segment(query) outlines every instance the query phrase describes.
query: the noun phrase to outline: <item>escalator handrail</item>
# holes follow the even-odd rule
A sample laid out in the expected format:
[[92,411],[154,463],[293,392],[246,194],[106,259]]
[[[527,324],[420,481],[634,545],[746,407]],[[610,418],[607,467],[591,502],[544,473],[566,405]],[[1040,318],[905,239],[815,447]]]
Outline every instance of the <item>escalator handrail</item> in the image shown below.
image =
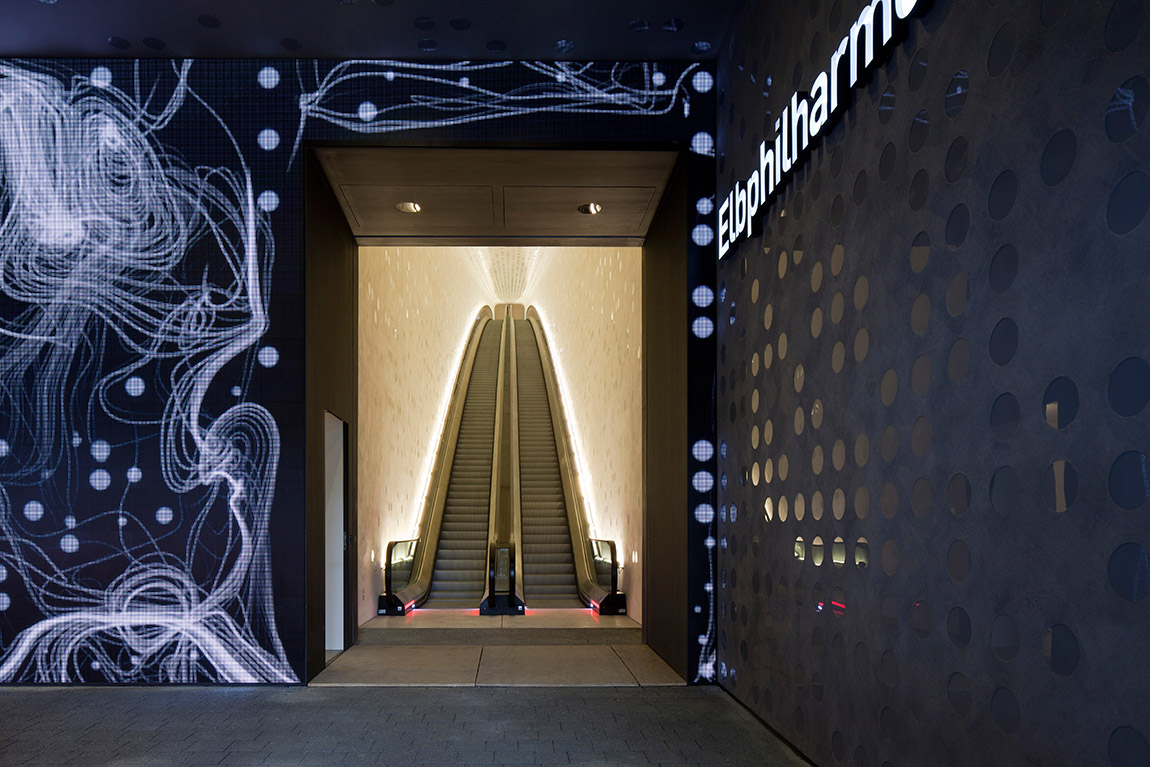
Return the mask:
[[404,540],[391,541],[386,545],[384,564],[384,594],[393,594],[392,582],[393,574],[393,552],[396,546],[403,544],[407,544],[416,543],[418,548],[418,539],[408,539]]
[[433,468],[418,530],[418,540],[410,578],[407,586],[394,594],[405,610],[418,606],[425,602],[430,592],[448,487],[456,449],[465,401],[484,328],[494,317],[491,307],[485,305],[480,310],[473,325],[470,338],[459,366]]
[[515,605],[515,596],[517,592],[517,580],[516,576],[517,572],[516,562],[517,552],[517,547],[514,541],[508,542],[509,554],[509,587],[508,592],[510,605]]
[[498,528],[498,516],[500,496],[500,478],[501,462],[508,459],[502,453],[504,398],[506,356],[508,352],[508,314],[504,320],[504,325],[501,331],[497,380],[490,484],[487,550],[489,554],[489,577],[486,581],[486,588],[479,604],[488,604],[494,593],[494,551],[499,537]]
[[540,356],[552,421],[570,532],[576,576],[576,582],[581,600],[593,606],[600,605],[611,592],[599,585],[594,563],[594,555],[587,516],[583,504],[581,494],[576,488],[577,478],[568,426],[559,391],[549,347],[539,314],[533,305],[527,309],[526,318],[531,324],[534,331]]
[[[510,320],[509,348],[510,352],[510,409],[511,431],[510,437],[511,501],[511,538],[512,552],[517,559],[511,560],[512,573],[521,570],[522,547],[516,545],[522,538],[522,493],[520,483],[521,470],[520,461],[519,406],[517,344],[515,322]],[[522,581],[512,577],[510,595],[520,604],[525,604],[525,597]]]
[[616,544],[613,540],[605,539],[592,539],[592,544],[597,543],[601,543],[605,544],[609,547],[611,567],[611,577],[610,593],[614,594],[618,592],[618,565]]

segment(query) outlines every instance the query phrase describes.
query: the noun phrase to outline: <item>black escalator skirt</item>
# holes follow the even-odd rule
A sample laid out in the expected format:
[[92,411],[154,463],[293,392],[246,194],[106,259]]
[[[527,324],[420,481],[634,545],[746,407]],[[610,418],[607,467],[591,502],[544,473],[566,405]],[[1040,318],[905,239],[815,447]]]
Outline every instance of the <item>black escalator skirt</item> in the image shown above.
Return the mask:
[[570,532],[550,409],[538,345],[531,322],[516,320],[516,336],[522,540],[522,563],[525,601],[529,607],[582,607],[577,586]]
[[477,607],[483,596],[485,584],[491,480],[500,340],[503,321],[493,320],[488,322],[482,332],[467,390],[445,504],[432,582],[426,607]]

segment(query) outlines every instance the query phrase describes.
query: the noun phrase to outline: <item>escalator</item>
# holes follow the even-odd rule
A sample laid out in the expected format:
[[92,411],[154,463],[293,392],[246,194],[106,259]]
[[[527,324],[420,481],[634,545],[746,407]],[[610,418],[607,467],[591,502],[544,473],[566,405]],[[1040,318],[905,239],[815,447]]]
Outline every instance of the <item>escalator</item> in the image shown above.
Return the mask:
[[550,405],[538,344],[531,322],[517,319],[515,326],[518,390],[519,458],[521,498],[523,581],[526,603],[532,607],[584,607],[579,598],[570,530]]
[[501,337],[503,321],[491,319],[482,331],[465,399],[443,512],[438,546],[427,607],[475,607],[484,594],[488,541],[488,527]]
[[594,539],[576,487],[574,459],[550,353],[539,317],[532,307],[524,319],[510,320],[511,306],[499,309],[508,322],[497,320],[487,306],[475,321],[458,375],[433,470],[417,539],[389,542],[384,559],[384,592],[379,595],[379,614],[402,615],[417,607],[478,608],[481,614],[523,615],[526,607],[590,607],[603,614],[626,614],[626,596],[618,591],[618,565],[614,542]]
[[527,607],[590,607],[603,614],[626,614],[626,596],[618,590],[618,564],[615,542],[594,538],[577,486],[575,459],[551,353],[539,314],[533,306],[512,327],[513,364],[517,373],[517,400],[518,440],[512,460],[518,460],[522,550],[521,577]]
[[379,595],[379,614],[403,614],[418,606],[474,608],[478,605],[486,587],[491,501],[496,455],[498,399],[504,383],[501,370],[506,354],[503,321],[494,319],[491,307],[484,307],[474,322],[456,380],[430,478],[429,489],[419,524],[418,538],[388,543],[384,560],[384,592]]

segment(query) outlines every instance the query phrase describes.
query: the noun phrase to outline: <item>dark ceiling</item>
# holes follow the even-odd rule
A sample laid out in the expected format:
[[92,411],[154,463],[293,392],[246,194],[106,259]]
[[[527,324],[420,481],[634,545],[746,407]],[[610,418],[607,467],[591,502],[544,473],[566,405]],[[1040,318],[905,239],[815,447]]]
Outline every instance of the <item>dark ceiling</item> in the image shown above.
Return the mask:
[[0,56],[33,57],[55,56],[218,57],[394,58],[416,60],[707,60],[713,58],[722,34],[725,1],[713,0],[632,0],[576,2],[569,0],[487,0],[481,3],[456,0],[171,0],[4,0],[3,23],[0,27]]
[[[527,246],[596,245],[641,246],[678,157],[678,152],[660,151],[449,149],[358,147],[325,147],[315,152],[360,245],[416,244],[425,245],[518,245]],[[397,211],[396,205],[405,201],[418,202],[423,209],[415,216]],[[580,213],[580,204],[597,202],[603,207],[596,216]]]

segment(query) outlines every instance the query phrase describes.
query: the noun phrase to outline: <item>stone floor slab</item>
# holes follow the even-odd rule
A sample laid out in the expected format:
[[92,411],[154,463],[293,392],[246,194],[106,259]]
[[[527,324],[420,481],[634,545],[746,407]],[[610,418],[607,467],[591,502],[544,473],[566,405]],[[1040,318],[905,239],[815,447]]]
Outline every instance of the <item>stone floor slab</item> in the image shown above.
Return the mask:
[[474,686],[482,648],[453,646],[398,646],[356,645],[343,653],[330,664],[310,683],[314,686]]
[[490,646],[484,648],[476,683],[481,686],[633,686],[638,684],[634,676],[610,646]]
[[614,645],[613,649],[636,679],[641,686],[677,686],[687,684],[678,674],[649,647],[645,645]]

